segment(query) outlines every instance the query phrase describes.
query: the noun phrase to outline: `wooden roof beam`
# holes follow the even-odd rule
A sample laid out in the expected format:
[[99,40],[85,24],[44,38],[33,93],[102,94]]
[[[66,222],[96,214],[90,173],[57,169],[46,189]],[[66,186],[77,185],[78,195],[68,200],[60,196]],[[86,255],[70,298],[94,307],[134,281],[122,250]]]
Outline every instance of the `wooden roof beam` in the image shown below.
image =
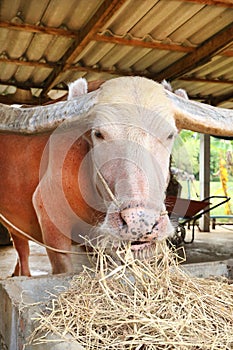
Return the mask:
[[39,106],[50,101],[52,101],[50,98],[46,97],[36,97],[32,96],[29,100],[29,98],[25,99],[20,98],[14,94],[9,94],[7,95],[0,95],[0,103],[8,105],[16,104],[20,104],[20,105],[24,104],[28,105]]
[[9,86],[14,86],[18,88],[26,90],[30,90],[32,88],[38,89],[42,89],[43,88],[43,84],[36,84],[34,83],[30,80],[24,82],[20,82],[14,79],[15,80],[9,80],[7,81],[0,79],[0,85]]
[[0,28],[5,28],[9,30],[13,30],[22,31],[26,32],[33,33],[47,34],[57,36],[63,36],[71,38],[76,38],[78,34],[78,31],[73,31],[60,28],[48,27],[40,25],[33,25],[25,23],[17,23],[6,21],[0,21]]
[[52,69],[58,67],[59,65],[58,63],[50,62],[48,62],[32,61],[25,59],[26,60],[20,59],[6,58],[0,57],[0,63],[13,64],[19,66],[30,66],[42,68],[50,68]]
[[[104,42],[109,43],[114,43],[120,45],[124,45],[129,46],[146,48],[164,50],[170,51],[185,52],[189,53],[190,52],[194,52],[196,48],[194,47],[180,45],[171,43],[167,44],[153,41],[144,41],[139,39],[133,38],[131,39],[123,38],[112,35],[94,34],[92,39],[96,41]],[[233,55],[233,50],[229,50],[227,51],[221,52],[220,55],[225,56],[232,57]]]
[[113,15],[124,3],[127,0],[105,0],[98,9],[83,29],[80,31],[78,36],[74,42],[64,55],[62,59],[63,65],[54,70],[47,80],[46,83],[46,88],[43,89],[43,94],[47,94],[47,93],[53,86],[56,79],[62,71],[66,69],[66,65],[72,64],[74,60],[82,51],[87,44],[92,40],[92,36],[98,32],[99,30]]
[[205,42],[195,49],[195,51],[186,55],[179,60],[168,67],[159,73],[153,75],[153,79],[158,81],[162,81],[164,79],[168,79],[172,80],[181,76],[191,70],[210,61],[212,56],[223,50],[232,42],[233,38],[233,24],[231,24],[207,40]]
[[205,83],[211,83],[222,84],[226,84],[233,85],[233,81],[232,80],[222,79],[212,79],[207,77],[205,78],[200,78],[193,76],[185,76],[177,79],[177,80],[182,81],[196,82]]
[[197,3],[205,5],[210,5],[226,7],[228,8],[232,8],[233,6],[232,0],[179,0],[177,1],[186,2]]
[[195,49],[195,47],[190,47],[174,44],[167,44],[151,41],[145,41],[138,39],[134,38],[130,39],[122,38],[115,36],[98,34],[94,34],[96,35],[93,35],[93,40],[102,42],[113,43],[121,45],[125,45],[129,46],[147,48],[155,49],[172,51],[187,52],[193,52]]

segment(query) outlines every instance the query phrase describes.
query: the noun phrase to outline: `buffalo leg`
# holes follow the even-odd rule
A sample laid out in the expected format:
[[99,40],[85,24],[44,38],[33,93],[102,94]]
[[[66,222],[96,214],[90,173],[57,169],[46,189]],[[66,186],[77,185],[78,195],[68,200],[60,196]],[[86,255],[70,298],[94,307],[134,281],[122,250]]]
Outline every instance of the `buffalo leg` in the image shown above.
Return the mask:
[[[41,207],[39,213],[37,212],[38,217],[40,225],[42,232],[43,240],[44,244],[50,247],[60,250],[71,251],[71,239],[59,231],[57,227],[52,223],[47,214]],[[73,271],[72,263],[71,259],[70,254],[67,254],[53,251],[52,249],[47,248],[47,252],[52,268],[52,273],[55,274],[64,273]]]
[[31,276],[29,266],[29,254],[30,252],[28,240],[22,238],[13,233],[15,231],[11,230],[11,234],[15,249],[16,249],[18,256],[17,265],[16,263],[15,269],[13,273],[13,276]]
[[[49,217],[44,206],[41,194],[40,185],[39,185],[34,193],[33,198],[33,205],[36,212],[39,223],[42,231],[43,243],[49,247],[55,248],[59,250],[70,251],[71,249],[71,240],[67,233],[71,231],[68,223],[65,229],[66,234],[60,231],[53,222],[56,222],[60,219],[55,215],[60,215],[56,210],[52,211],[54,212],[53,221]],[[52,267],[52,273],[55,274],[71,272],[73,271],[71,257],[69,253],[62,253],[54,251],[51,249],[47,248],[47,253],[51,263]]]
[[[42,232],[43,236],[44,243],[48,246],[58,249],[67,251],[71,251],[71,240],[59,231],[51,221],[44,217],[41,221]],[[56,252],[48,248],[47,249],[47,253],[49,257],[52,267],[52,273],[55,274],[71,272],[73,271],[72,261],[69,253],[62,253]]]

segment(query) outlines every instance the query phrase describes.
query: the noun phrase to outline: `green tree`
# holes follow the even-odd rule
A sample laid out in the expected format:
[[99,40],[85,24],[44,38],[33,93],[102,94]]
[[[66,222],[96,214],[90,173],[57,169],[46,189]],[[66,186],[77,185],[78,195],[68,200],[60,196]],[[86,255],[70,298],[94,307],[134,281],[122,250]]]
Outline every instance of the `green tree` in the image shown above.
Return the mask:
[[188,130],[182,130],[179,135],[174,145],[172,154],[174,166],[189,173],[194,175],[197,180],[199,177],[199,138],[200,140],[199,134]]
[[[200,141],[200,137],[199,133],[193,132],[189,130],[182,130],[179,135],[175,143],[173,151],[173,165],[180,169],[188,172],[194,174],[196,179],[199,180],[199,159]],[[219,177],[218,175],[219,169],[220,157],[227,158],[227,152],[231,151],[232,153],[233,147],[233,140],[226,140],[214,137],[210,137],[211,144],[210,169],[211,181],[219,181]],[[228,174],[232,174],[233,170],[231,168]]]
[[[219,173],[219,169],[220,159],[222,158],[226,160],[227,162],[228,155],[227,157],[227,153],[232,153],[233,147],[233,140],[228,140],[220,139],[215,137],[211,137],[211,153],[210,162],[211,180],[214,181],[219,181],[219,176],[214,176]],[[231,164],[229,170],[228,168],[228,172],[232,180],[232,173]]]

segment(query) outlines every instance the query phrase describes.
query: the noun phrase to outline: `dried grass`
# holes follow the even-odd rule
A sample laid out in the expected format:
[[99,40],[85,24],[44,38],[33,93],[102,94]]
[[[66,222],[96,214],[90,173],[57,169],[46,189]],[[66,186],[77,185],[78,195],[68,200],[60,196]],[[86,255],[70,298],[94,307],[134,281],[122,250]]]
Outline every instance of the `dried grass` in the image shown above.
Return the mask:
[[98,251],[96,266],[91,269],[85,268],[82,274],[74,277],[68,290],[53,299],[49,307],[39,315],[37,320],[39,324],[32,335],[30,340],[32,344],[48,342],[48,335],[54,334],[59,340],[72,341],[82,345],[86,350],[103,349],[110,349],[119,350],[123,349],[142,350],[178,349],[182,350],[191,349],[233,349],[233,286],[228,284],[226,280],[205,279],[189,277],[179,266],[177,253],[167,248],[165,242],[157,245],[154,257],[146,261],[140,261],[134,258],[129,248],[126,246],[126,253],[118,252],[119,263],[117,263],[102,250]]

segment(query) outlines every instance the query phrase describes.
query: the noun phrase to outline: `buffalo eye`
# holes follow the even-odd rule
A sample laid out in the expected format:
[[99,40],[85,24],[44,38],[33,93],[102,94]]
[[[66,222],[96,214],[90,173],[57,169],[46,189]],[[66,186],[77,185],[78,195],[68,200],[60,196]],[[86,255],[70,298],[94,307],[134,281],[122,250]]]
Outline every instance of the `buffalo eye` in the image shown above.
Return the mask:
[[174,135],[174,133],[170,133],[167,138],[168,139],[173,139]]
[[94,132],[94,136],[99,139],[102,139],[103,141],[104,138],[102,134],[99,130],[95,130]]

